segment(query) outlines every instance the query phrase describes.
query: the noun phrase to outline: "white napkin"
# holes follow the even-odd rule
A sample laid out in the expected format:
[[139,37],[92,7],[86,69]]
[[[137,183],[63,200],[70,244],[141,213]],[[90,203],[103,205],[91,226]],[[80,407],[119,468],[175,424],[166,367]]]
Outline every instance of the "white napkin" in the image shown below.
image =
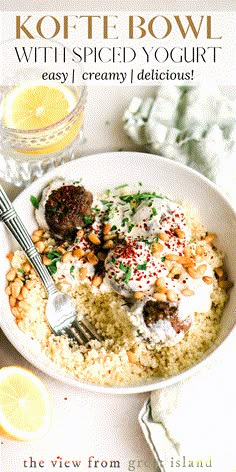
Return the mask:
[[216,362],[200,371],[189,379],[184,380],[177,384],[152,392],[150,400],[146,402],[139,416],[140,425],[162,472],[186,471],[191,470],[218,472],[236,472],[236,449],[235,445],[236,405],[235,344],[236,336],[232,336],[232,340],[224,348]]
[[[236,412],[235,335],[234,344],[229,342],[215,364],[201,370],[192,377],[172,386],[152,392],[150,399],[145,404],[139,416],[140,425],[162,472],[197,470],[215,472],[236,472],[236,443],[235,439]],[[235,100],[231,100],[221,93],[215,85],[203,86],[205,87],[158,87],[156,97],[143,99],[134,97],[124,115],[124,129],[135,142],[146,147],[149,151],[185,164],[200,172],[216,183],[236,207],[236,143]]]
[[236,206],[236,194],[235,190],[236,180],[236,100],[231,100],[225,95],[213,84],[204,85],[203,87],[192,87],[162,86],[157,88],[156,97],[142,99],[134,97],[131,102],[123,117],[125,131],[131,138],[136,143],[146,147],[149,151],[180,162],[189,166],[200,172],[217,184]]

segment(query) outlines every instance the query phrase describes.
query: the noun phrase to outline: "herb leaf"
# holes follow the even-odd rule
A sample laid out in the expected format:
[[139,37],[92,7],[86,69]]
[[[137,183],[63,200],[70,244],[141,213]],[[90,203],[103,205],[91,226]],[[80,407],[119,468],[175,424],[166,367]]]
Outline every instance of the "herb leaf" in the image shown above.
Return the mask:
[[94,221],[93,220],[90,215],[85,215],[83,218],[85,224],[90,224]]
[[75,267],[73,264],[70,268],[70,273],[74,279],[74,273]]
[[139,270],[146,270],[147,268],[147,261],[144,261],[143,263],[136,266],[136,269]]
[[128,270],[127,270],[125,275],[124,282],[128,284],[128,283],[130,280],[132,274],[132,270],[130,266],[129,269],[127,265]]
[[62,255],[57,251],[55,250],[51,250],[47,255],[48,258],[52,261],[50,265],[48,265],[48,269],[51,274],[55,274],[57,271],[57,265],[56,265],[58,261],[62,261],[61,260]]
[[39,207],[39,202],[38,198],[32,195],[30,197],[30,201],[32,205],[33,205],[35,209],[38,209]]

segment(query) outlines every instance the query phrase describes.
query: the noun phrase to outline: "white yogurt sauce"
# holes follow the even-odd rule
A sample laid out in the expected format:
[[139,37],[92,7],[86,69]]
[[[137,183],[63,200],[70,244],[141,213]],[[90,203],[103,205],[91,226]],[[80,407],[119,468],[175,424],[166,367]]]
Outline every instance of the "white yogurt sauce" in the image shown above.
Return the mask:
[[[97,198],[93,203],[93,210],[95,214],[95,219],[90,230],[100,237],[105,224],[111,225],[109,232],[116,236],[114,247],[109,250],[105,262],[105,276],[99,290],[103,291],[114,291],[131,300],[135,292],[144,292],[144,299],[140,302],[135,302],[130,311],[130,318],[133,324],[145,338],[152,342],[168,346],[179,342],[185,334],[184,329],[177,333],[169,319],[160,319],[151,326],[146,326],[143,315],[143,307],[148,300],[154,300],[153,295],[156,281],[159,277],[164,279],[166,288],[174,291],[177,296],[176,302],[167,302],[171,305],[177,307],[176,314],[180,322],[186,322],[186,326],[190,326],[193,321],[195,312],[207,312],[211,306],[211,295],[214,285],[205,283],[202,278],[192,278],[184,268],[178,277],[168,277],[170,270],[170,262],[166,260],[166,254],[172,254],[183,257],[185,247],[190,245],[191,235],[191,230],[188,225],[184,210],[180,205],[154,193],[144,192],[129,192],[128,189],[122,189],[123,194],[116,192]],[[57,282],[74,287],[78,284],[78,276],[80,268],[87,267],[86,283],[91,282],[95,272],[96,268],[86,261],[86,257],[78,259],[72,257],[72,260],[65,263],[57,262],[57,272],[54,277]],[[51,192],[65,184],[62,179],[58,179],[48,186],[43,192],[39,207],[36,211],[36,217],[40,227],[48,228],[45,218],[45,204]],[[72,250],[77,245],[87,252],[89,248],[88,242],[84,239],[73,244]],[[159,242],[162,246],[159,256],[153,255],[152,244]],[[195,265],[206,264],[205,276],[213,277],[213,269],[204,261]],[[184,288],[192,289],[193,295],[187,297],[181,293]],[[164,238],[157,237],[161,233],[168,237]],[[176,229],[181,232],[181,237],[177,235]],[[196,249],[192,243],[192,250]]]

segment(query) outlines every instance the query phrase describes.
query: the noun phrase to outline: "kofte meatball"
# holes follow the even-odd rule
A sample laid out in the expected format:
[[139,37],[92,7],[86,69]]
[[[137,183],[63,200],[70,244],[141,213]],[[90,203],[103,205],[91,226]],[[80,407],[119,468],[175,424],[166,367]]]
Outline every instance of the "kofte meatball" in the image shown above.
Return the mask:
[[143,315],[145,324],[150,328],[154,329],[158,326],[158,322],[163,321],[168,321],[176,333],[176,334],[180,334],[181,332],[185,333],[190,328],[191,322],[189,318],[182,320],[178,317],[178,309],[177,304],[172,304],[168,302],[161,302],[149,300],[145,305],[143,309]]
[[63,239],[73,239],[76,232],[76,228],[83,227],[90,222],[90,218],[88,218],[92,213],[91,207],[93,199],[93,195],[82,186],[76,185],[62,185],[62,186],[51,191],[45,203],[45,219],[50,231],[57,237]]

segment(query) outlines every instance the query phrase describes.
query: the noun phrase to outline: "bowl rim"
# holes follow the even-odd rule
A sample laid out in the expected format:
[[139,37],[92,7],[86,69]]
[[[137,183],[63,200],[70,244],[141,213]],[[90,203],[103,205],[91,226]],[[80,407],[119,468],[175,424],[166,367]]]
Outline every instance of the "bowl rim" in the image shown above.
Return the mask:
[[[87,382],[83,382],[70,376],[63,372],[62,377],[57,371],[53,371],[53,361],[50,360],[50,368],[52,365],[52,372],[48,370],[47,366],[42,365],[34,359],[28,354],[27,350],[23,353],[19,350],[19,346],[16,340],[9,333],[4,325],[2,327],[2,322],[0,319],[0,327],[9,341],[20,354],[32,365],[50,377],[63,383],[69,385],[89,391],[98,393],[113,394],[134,394],[148,392],[170,386],[190,377],[198,372],[205,366],[209,365],[214,359],[220,355],[228,343],[228,339],[236,332],[236,322],[230,331],[226,334],[224,339],[220,343],[216,345],[213,351],[209,353],[195,364],[181,372],[168,378],[160,379],[158,382],[154,377],[143,385],[139,384],[116,386],[108,386],[93,384]],[[106,159],[110,156],[120,159],[124,159],[124,157],[133,156],[138,154],[141,159],[142,155],[151,160],[159,160],[163,164],[168,160],[168,164],[181,169],[185,172],[193,175],[211,187],[220,197],[232,213],[236,222],[236,210],[221,190],[211,181],[206,177],[195,170],[183,164],[155,154],[133,151],[106,151],[108,152],[91,154],[81,157],[71,162],[66,163],[56,168],[57,172],[74,166],[76,162],[83,160]],[[55,168],[45,174],[40,178],[27,187],[14,199],[13,204],[18,204],[24,194],[28,194],[32,187],[36,186],[39,182],[44,184],[55,176]]]

